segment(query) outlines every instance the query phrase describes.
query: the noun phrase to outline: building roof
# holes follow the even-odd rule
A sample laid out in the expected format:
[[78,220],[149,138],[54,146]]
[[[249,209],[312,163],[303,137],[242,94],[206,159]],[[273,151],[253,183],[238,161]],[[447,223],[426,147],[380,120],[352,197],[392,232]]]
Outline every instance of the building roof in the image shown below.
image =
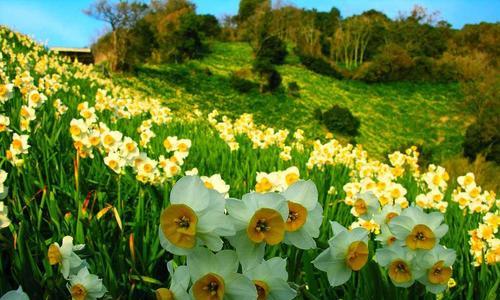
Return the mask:
[[91,49],[89,48],[78,48],[60,47],[51,47],[50,50],[56,52],[74,52],[87,53],[91,53]]

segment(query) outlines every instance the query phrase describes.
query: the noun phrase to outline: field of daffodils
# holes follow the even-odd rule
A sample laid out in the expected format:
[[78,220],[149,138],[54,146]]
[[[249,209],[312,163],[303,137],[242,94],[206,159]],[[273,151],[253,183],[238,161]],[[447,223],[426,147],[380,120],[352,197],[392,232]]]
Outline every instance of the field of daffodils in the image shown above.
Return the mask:
[[135,90],[114,83],[92,67],[63,59],[25,36],[0,26],[0,272],[0,299],[194,299],[198,300],[385,299],[497,299],[500,280],[499,202],[494,191],[482,190],[471,172],[452,179],[441,165],[419,168],[416,148],[390,154],[385,162],[373,159],[360,145],[343,145],[329,134],[320,140],[310,140],[306,131],[269,128],[255,123],[251,111],[234,120],[215,112],[204,112],[194,107],[182,114],[168,108],[169,99],[152,99]]

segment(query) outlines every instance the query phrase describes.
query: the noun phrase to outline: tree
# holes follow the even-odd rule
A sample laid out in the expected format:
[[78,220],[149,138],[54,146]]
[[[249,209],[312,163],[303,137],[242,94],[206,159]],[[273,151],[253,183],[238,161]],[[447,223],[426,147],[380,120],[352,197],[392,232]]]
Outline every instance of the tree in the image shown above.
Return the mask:
[[250,17],[254,15],[256,11],[260,6],[264,4],[270,7],[271,4],[269,0],[241,0],[239,4],[238,16],[238,20],[239,24],[241,24],[248,20]]
[[108,23],[111,28],[113,54],[111,57],[111,68],[114,70],[119,69],[123,65],[126,54],[126,40],[128,32],[137,22],[139,20],[143,18],[148,8],[146,4],[138,2],[121,1],[116,3],[112,3],[107,0],[98,0],[90,5],[89,8],[83,11],[86,14],[98,20]]
[[202,15],[196,15],[199,20],[199,25],[200,29],[207,38],[216,38],[220,36],[221,32],[221,27],[216,17],[210,14],[206,14]]
[[206,50],[206,46],[203,42],[203,30],[201,26],[201,20],[198,16],[193,13],[189,13],[183,15],[180,19],[180,25],[178,29],[174,34],[175,50],[174,60],[178,61],[182,61],[186,59],[189,59],[201,57]]
[[282,65],[285,61],[288,52],[287,51],[286,44],[280,39],[276,36],[271,36],[266,38],[262,41],[260,46],[257,50],[256,55],[256,60],[262,61],[271,64],[278,65]]

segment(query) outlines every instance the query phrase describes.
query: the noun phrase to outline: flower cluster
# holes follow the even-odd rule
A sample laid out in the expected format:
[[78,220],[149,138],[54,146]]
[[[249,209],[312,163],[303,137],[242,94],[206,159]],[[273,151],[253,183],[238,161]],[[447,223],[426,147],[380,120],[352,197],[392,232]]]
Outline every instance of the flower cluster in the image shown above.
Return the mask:
[[469,231],[470,238],[469,242],[470,246],[470,253],[473,255],[474,259],[473,265],[480,266],[484,261],[488,264],[492,265],[500,262],[500,239],[498,236],[499,232],[500,218],[499,212],[497,209],[494,213],[490,212],[486,213],[482,218],[483,222],[479,224],[477,229]]
[[456,202],[462,210],[468,209],[469,213],[485,213],[489,211],[495,205],[496,195],[493,191],[482,191],[482,188],[476,184],[475,177],[473,173],[467,173],[466,175],[457,177],[458,186],[452,193],[452,201]]
[[303,142],[304,140],[304,131],[300,129],[296,130],[293,135],[293,140],[290,146],[286,145],[286,142],[289,135],[289,131],[285,129],[276,130],[271,127],[267,127],[263,125],[257,126],[254,122],[252,114],[245,113],[233,122],[231,119],[226,116],[222,116],[221,121],[216,120],[220,113],[216,110],[213,110],[208,116],[208,121],[217,131],[219,133],[219,137],[225,141],[232,151],[239,149],[239,144],[236,140],[236,136],[240,135],[245,136],[251,141],[253,149],[266,149],[272,146],[276,146],[281,149],[280,158],[285,161],[291,160],[291,155],[292,147],[302,152],[304,148]]
[[292,166],[283,171],[278,171],[269,173],[263,172],[257,172],[256,179],[255,191],[261,193],[270,192],[274,192],[276,191],[281,192],[285,190],[294,183],[299,180],[300,176],[299,168]]
[[449,179],[449,175],[443,167],[431,164],[428,168],[428,171],[418,178],[420,188],[425,192],[416,196],[415,201],[417,205],[425,209],[435,209],[440,211],[443,213],[447,211],[448,203],[445,199],[445,193],[448,186],[447,182]]
[[90,107],[86,101],[78,105],[78,109],[83,119],[73,119],[70,124],[70,132],[74,142],[74,145],[80,157],[89,157],[93,158],[93,150],[94,148],[105,155],[104,162],[111,170],[118,174],[125,172],[126,167],[131,167],[137,178],[140,182],[154,184],[159,184],[172,177],[180,173],[180,169],[189,153],[189,149],[191,145],[191,141],[186,139],[178,140],[177,137],[168,137],[163,144],[167,152],[173,152],[173,155],[167,159],[163,155],[159,157],[158,161],[151,158],[144,152],[140,152],[140,146],[145,147],[149,143],[149,139],[154,135],[150,129],[151,122],[143,122],[140,129],[141,137],[141,145],[139,146],[132,138],[125,136],[119,131],[114,131],[109,129],[106,124],[99,122],[94,107]]
[[[198,176],[184,176],[173,186],[170,196],[170,204],[161,214],[159,230],[159,236],[162,247],[170,253],[187,256],[187,265],[192,281],[191,292],[196,299],[204,299],[211,294],[218,299],[235,292],[229,283],[238,280],[241,298],[255,299],[258,295],[260,299],[292,299],[296,292],[286,284],[286,261],[280,258],[264,259],[266,245],[277,245],[283,242],[301,249],[312,249],[316,247],[315,238],[319,237],[319,230],[322,220],[322,208],[318,201],[318,194],[315,184],[311,181],[297,180],[282,192],[252,193],[245,194],[241,200],[232,198],[225,199],[224,195],[209,186]],[[222,250],[225,238],[236,251]],[[238,275],[236,271],[241,263],[243,274]],[[158,293],[168,294],[164,289]]]
[[416,281],[425,285],[427,290],[433,293],[439,293],[445,290],[452,275],[452,266],[456,257],[455,251],[439,244],[440,240],[448,230],[448,226],[443,224],[444,216],[438,212],[426,213],[419,207],[413,206],[403,210],[400,214],[390,213],[386,216],[386,223],[382,228],[382,234],[377,238],[384,246],[376,251],[375,257],[377,262],[386,269],[391,280],[397,287],[409,287]]

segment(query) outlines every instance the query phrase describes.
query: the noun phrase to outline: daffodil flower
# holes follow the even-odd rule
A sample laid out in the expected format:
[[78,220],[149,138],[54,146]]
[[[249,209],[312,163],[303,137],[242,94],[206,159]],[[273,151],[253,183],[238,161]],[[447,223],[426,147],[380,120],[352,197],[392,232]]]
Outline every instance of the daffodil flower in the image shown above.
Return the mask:
[[[8,187],[5,186],[4,183],[6,181],[8,174],[6,171],[0,169],[0,200],[5,199],[8,194]],[[0,212],[1,214],[1,209]],[[5,214],[6,216],[6,211]]]
[[379,212],[380,204],[378,199],[374,193],[370,191],[358,194],[354,200],[354,204],[351,210],[351,212],[354,216],[359,217],[365,219],[371,219],[373,215]]
[[235,199],[227,199],[226,205],[229,216],[231,217],[236,231],[236,235],[228,238],[232,246],[235,248],[244,270],[259,264],[263,259],[266,244],[272,245],[276,245],[283,241],[285,234],[285,223],[288,217],[288,205],[283,196],[277,193],[254,193],[245,194],[241,200]]
[[286,260],[279,257],[275,257],[265,261],[264,261],[255,267],[243,273],[246,276],[252,280],[257,290],[258,297],[256,298],[259,300],[273,299],[274,300],[286,300],[295,299],[297,292],[291,288],[287,282],[288,276],[286,269]]
[[388,247],[394,245],[396,241],[396,238],[392,233],[387,225],[388,224],[382,224],[380,228],[381,230],[380,234],[375,238],[375,240],[380,241],[383,246],[387,246]]
[[170,260],[167,264],[167,268],[171,276],[171,283],[169,289],[165,288],[160,288],[156,290],[156,300],[190,300],[189,294],[187,292],[190,281],[190,275],[187,266],[179,266],[174,269],[174,262]]
[[448,226],[446,224],[442,224],[444,218],[442,214],[438,212],[434,212],[427,214],[419,207],[410,207],[402,211],[401,216],[394,217],[388,225],[390,230],[399,241],[412,250],[422,249],[429,250],[439,243],[439,240],[445,235],[448,230]]
[[320,270],[326,272],[331,286],[335,287],[343,284],[348,281],[353,271],[358,271],[367,263],[369,254],[368,243],[368,231],[363,228],[356,228],[350,231],[335,221],[331,223],[334,236],[328,241],[329,247],[321,253],[312,262],[315,267]]
[[4,203],[0,201],[0,229],[2,229],[8,227],[11,223],[10,219],[7,216],[8,210]]
[[373,217],[376,223],[382,226],[384,224],[389,224],[392,219],[400,215],[402,210],[401,206],[396,204],[394,205],[385,205],[380,212],[375,214]]
[[99,279],[97,275],[90,274],[87,268],[83,267],[76,275],[71,275],[68,282],[67,287],[70,292],[71,296],[73,300],[94,300],[102,297],[108,291],[103,284],[101,279]]
[[456,254],[455,250],[446,248],[440,245],[438,245],[429,251],[421,252],[417,253],[416,262],[419,267],[426,272],[419,278],[416,280],[425,285],[427,290],[435,294],[443,292],[447,287],[452,274],[452,266],[456,258]]
[[0,296],[0,300],[29,300],[29,299],[28,295],[24,292],[21,286],[19,286],[17,290],[13,290],[6,293],[1,297]]
[[78,251],[84,248],[84,245],[73,245],[73,238],[70,236],[64,236],[61,247],[57,242],[50,245],[48,251],[48,259],[50,264],[53,265],[60,264],[62,267],[61,272],[66,280],[72,271],[75,272],[84,266],[84,262],[80,258],[74,251]]
[[323,210],[321,206],[318,202],[318,192],[314,183],[310,180],[306,181],[297,181],[285,190],[282,194],[287,201],[289,210],[288,217],[285,223],[285,234],[284,243],[293,245],[298,248],[303,249],[311,249],[317,247],[313,238],[317,238],[320,232],[319,227],[321,226],[323,215],[322,217]]
[[405,288],[413,285],[414,281],[422,275],[422,271],[413,264],[413,261],[415,257],[415,251],[412,251],[406,247],[403,247],[396,245],[390,247],[377,249],[375,258],[380,266],[387,268],[389,277],[395,286]]
[[198,247],[187,258],[187,265],[193,284],[190,291],[191,296],[196,300],[203,300],[207,299],[214,300],[253,300],[257,299],[257,292],[254,284],[250,279],[243,275],[237,273],[239,265],[237,255],[233,250],[223,250],[215,254],[205,248]]
[[161,244],[164,249],[176,255],[187,255],[197,246],[201,246],[205,245],[210,249],[214,251],[222,250],[223,242],[220,236],[229,236],[234,235],[234,229],[232,224],[224,212],[224,197],[216,191],[206,188],[202,180],[197,176],[185,176],[178,181],[172,188],[170,196],[170,204],[162,213],[160,218],[159,235]]

